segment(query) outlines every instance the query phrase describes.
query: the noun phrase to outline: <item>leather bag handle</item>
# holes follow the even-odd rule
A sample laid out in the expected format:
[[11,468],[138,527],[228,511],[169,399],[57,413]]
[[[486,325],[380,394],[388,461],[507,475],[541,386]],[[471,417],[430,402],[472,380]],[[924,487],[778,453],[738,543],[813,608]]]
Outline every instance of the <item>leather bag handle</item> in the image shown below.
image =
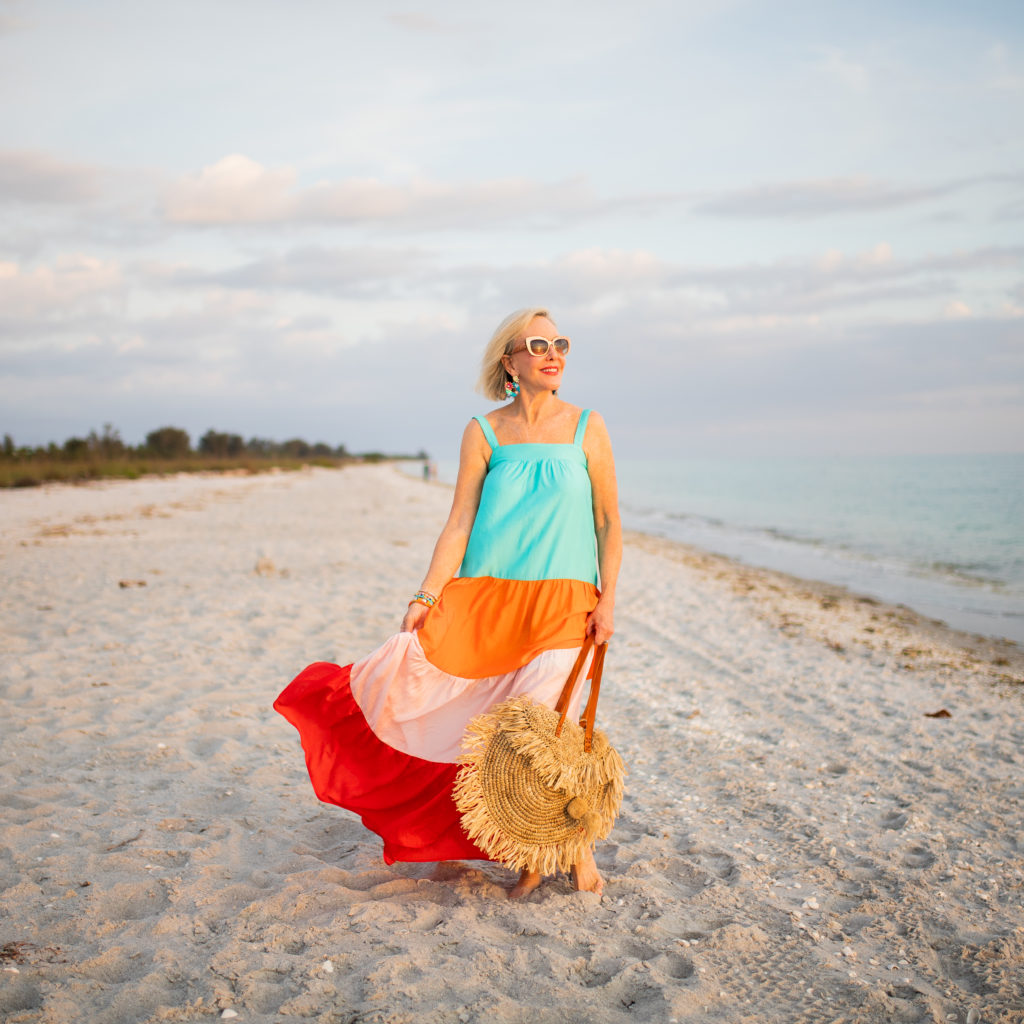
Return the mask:
[[[591,749],[604,660],[607,649],[607,642],[595,647],[590,690],[587,703],[579,723],[584,730],[584,751],[589,753]],[[561,716],[554,734],[560,737],[575,686],[587,657],[594,644],[594,637],[588,633],[564,686],[554,709]]]

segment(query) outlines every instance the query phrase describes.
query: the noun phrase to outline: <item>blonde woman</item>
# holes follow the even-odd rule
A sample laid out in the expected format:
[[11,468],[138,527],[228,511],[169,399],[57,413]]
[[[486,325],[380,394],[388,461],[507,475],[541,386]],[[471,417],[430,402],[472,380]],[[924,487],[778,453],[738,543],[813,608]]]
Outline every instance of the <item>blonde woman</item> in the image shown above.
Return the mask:
[[[487,858],[466,836],[451,795],[467,722],[503,699],[524,694],[553,707],[587,633],[603,644],[612,636],[615,588],[621,557],[621,534],[612,448],[601,415],[563,401],[558,395],[571,347],[545,308],[531,308],[512,313],[497,328],[484,353],[479,390],[505,404],[470,421],[464,432],[452,508],[419,591],[412,597],[398,634],[362,661],[343,668],[323,662],[307,667],[280,696],[274,706],[299,729],[314,790],[321,799],[360,813],[363,823],[383,837],[386,862]],[[590,850],[572,871],[575,888],[600,893],[604,885]],[[524,870],[509,896],[522,898],[541,883],[539,873]],[[578,712],[579,693],[569,714]]]

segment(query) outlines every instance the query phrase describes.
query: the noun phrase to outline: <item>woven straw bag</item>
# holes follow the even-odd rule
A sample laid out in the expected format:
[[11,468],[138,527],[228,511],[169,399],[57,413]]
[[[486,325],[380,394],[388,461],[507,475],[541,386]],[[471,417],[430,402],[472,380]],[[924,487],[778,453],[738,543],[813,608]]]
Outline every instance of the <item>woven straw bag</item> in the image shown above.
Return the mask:
[[454,785],[454,798],[468,836],[489,856],[516,870],[528,869],[547,874],[572,867],[592,843],[609,835],[622,800],[624,764],[602,730],[593,728],[607,643],[596,647],[589,698],[579,725],[565,720],[576,683],[593,643],[592,635],[586,639],[554,710],[525,696],[508,699],[470,721],[464,740],[464,758]]

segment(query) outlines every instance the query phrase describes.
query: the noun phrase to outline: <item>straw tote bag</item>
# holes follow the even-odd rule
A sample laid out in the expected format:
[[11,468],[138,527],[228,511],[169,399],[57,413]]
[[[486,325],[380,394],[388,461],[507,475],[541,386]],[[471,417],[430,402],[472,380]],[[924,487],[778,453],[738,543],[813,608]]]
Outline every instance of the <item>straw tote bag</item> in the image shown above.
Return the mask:
[[471,720],[464,738],[464,758],[452,791],[467,835],[489,856],[515,870],[529,869],[545,874],[571,868],[593,842],[608,837],[622,801],[624,764],[602,730],[593,728],[607,643],[596,647],[589,698],[579,724],[565,720],[575,685],[594,641],[588,635],[553,710],[525,696],[510,698]]

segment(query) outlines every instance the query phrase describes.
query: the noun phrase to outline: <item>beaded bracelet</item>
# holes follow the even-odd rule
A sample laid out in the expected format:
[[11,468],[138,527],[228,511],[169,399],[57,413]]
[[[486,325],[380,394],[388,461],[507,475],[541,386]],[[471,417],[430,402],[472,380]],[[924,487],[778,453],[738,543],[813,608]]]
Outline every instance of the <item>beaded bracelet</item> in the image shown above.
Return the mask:
[[409,604],[418,603],[425,605],[428,609],[433,607],[436,603],[437,599],[431,593],[424,591],[418,591],[409,603]]

